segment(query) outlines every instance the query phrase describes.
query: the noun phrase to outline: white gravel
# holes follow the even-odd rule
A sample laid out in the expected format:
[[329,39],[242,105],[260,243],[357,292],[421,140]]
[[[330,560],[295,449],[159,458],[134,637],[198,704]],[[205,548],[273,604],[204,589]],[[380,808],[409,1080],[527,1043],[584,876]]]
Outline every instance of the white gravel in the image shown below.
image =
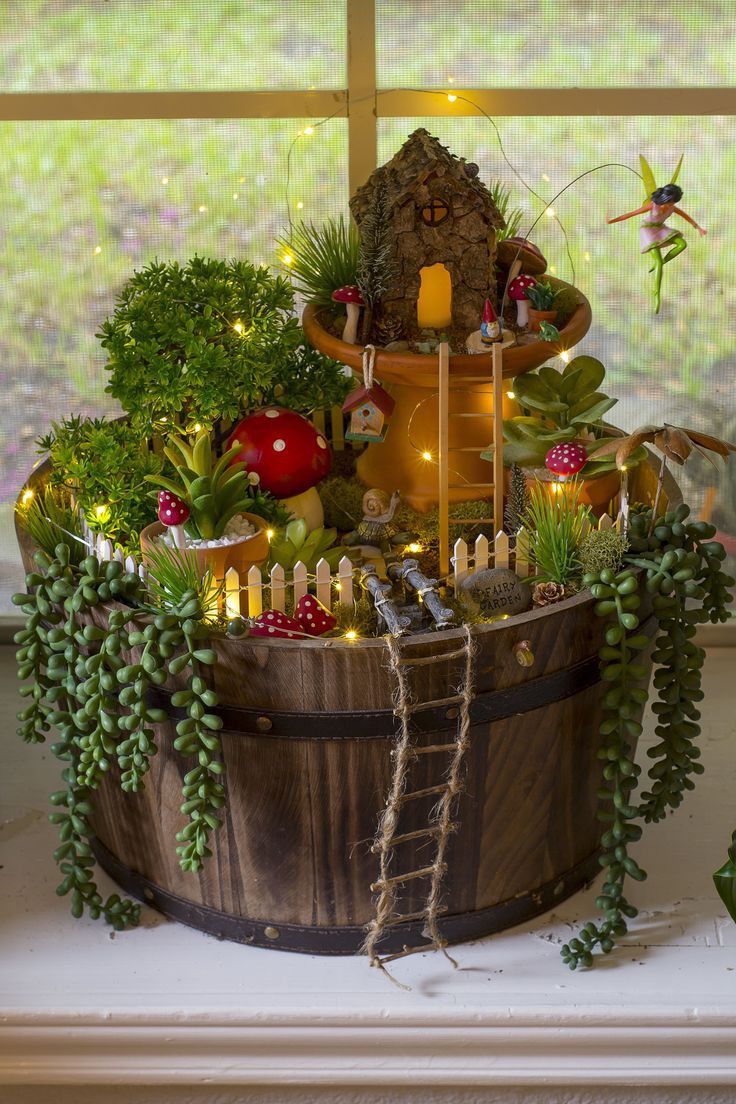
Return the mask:
[[[199,538],[193,538],[184,532],[185,548],[200,549],[215,548],[239,543],[255,534],[258,530],[241,514],[237,514],[229,521],[222,537],[215,540],[210,540]],[[166,529],[165,533],[157,539],[170,547],[176,547],[171,529]]]

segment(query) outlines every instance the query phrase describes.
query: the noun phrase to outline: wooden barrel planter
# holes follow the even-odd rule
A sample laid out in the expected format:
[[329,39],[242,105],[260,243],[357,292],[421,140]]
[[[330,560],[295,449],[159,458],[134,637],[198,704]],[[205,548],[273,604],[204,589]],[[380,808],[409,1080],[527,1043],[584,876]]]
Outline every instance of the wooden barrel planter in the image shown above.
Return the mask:
[[[182,778],[189,765],[173,750],[174,725],[180,714],[169,699],[184,681],[173,677],[155,694],[171,718],[159,728],[159,747],[142,793],[124,795],[112,773],[96,794],[95,849],[100,863],[122,887],[170,917],[218,937],[259,946],[327,955],[355,954],[372,917],[377,859],[370,849],[392,776],[392,745],[399,726],[392,707],[394,686],[384,640],[298,641],[216,637],[217,664],[207,671],[219,698],[228,793],[223,828],[212,836],[213,855],[199,875],[181,872],[174,840],[185,821],[180,811]],[[460,826],[449,842],[441,932],[450,943],[481,937],[535,917],[590,882],[596,876],[601,825],[595,816],[602,769],[596,754],[603,693],[597,654],[603,632],[587,591],[563,602],[476,629],[475,694],[471,707],[471,737],[456,820]],[[458,670],[455,659],[416,667],[416,686],[424,702],[445,696]],[[457,710],[440,706],[417,715],[419,747],[454,738]],[[463,638],[457,629],[417,637],[403,647],[413,657],[456,652]],[[429,789],[441,780],[440,756],[424,755],[413,766],[413,790]],[[392,927],[379,948],[386,953],[421,940],[422,921]],[[406,803],[402,831],[407,834],[426,826],[433,796]],[[426,860],[427,839],[402,843],[401,869],[419,869]],[[422,911],[427,888],[418,879],[402,902],[402,912]],[[516,646],[526,641],[534,659],[530,667],[519,665]],[[33,550],[23,532],[19,534],[24,561],[29,568]],[[654,635],[654,621],[642,604],[642,631]],[[110,607],[97,607],[94,618],[105,620]]]

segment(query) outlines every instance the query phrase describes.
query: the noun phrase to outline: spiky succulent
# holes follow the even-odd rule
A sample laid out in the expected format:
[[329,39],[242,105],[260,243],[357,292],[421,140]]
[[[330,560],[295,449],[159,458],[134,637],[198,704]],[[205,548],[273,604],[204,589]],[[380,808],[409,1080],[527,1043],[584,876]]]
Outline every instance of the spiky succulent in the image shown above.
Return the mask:
[[190,516],[185,526],[188,533],[195,538],[216,539],[222,535],[229,521],[238,514],[250,511],[249,480],[258,478],[247,474],[245,463],[236,459],[243,446],[236,440],[217,461],[213,462],[209,430],[203,427],[197,432],[193,445],[177,435],[169,437],[164,453],[174,468],[179,480],[178,484],[163,474],[148,476],[148,480],[182,499],[189,506]]

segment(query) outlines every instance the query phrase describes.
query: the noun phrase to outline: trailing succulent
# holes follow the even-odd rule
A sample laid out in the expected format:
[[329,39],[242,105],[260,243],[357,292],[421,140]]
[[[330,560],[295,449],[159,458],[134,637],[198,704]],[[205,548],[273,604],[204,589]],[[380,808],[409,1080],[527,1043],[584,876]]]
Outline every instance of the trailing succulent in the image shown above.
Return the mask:
[[[624,892],[626,876],[642,881],[647,876],[628,849],[642,834],[641,822],[657,822],[678,806],[694,784],[692,776],[703,772],[696,742],[700,732],[698,703],[702,700],[701,673],[705,653],[693,641],[698,623],[726,621],[732,579],[721,569],[725,554],[710,523],[689,520],[689,507],[683,504],[653,521],[651,508],[633,513],[622,571],[607,568],[583,578],[596,600],[595,613],[606,622],[605,642],[600,652],[603,679],[609,684],[605,697],[599,757],[603,763],[603,785],[599,792],[599,818],[605,823],[600,860],[607,877],[596,903],[605,915],[598,923],[589,922],[562,950],[562,958],[571,969],[592,965],[594,950],[609,953],[637,911]],[[648,697],[648,668],[639,658],[651,643],[640,615],[644,590],[658,628],[653,654],[657,743],[646,752],[652,761],[648,774],[648,788],[639,793],[641,768],[634,762],[636,743],[642,731],[639,717]]]
[[[138,923],[139,906],[114,894],[103,902],[93,879],[94,859],[90,843],[94,793],[110,770],[117,769],[123,791],[140,791],[156,750],[155,726],[167,720],[167,713],[148,704],[148,691],[164,683],[168,675],[189,674],[186,685],[172,696],[172,704],[185,712],[176,725],[175,749],[192,763],[184,777],[182,812],[187,820],[177,837],[181,868],[196,872],[210,854],[209,837],[220,826],[220,810],[225,802],[220,737],[221,720],[211,711],[217,703],[216,693],[209,688],[203,672],[215,662],[215,652],[202,644],[208,633],[202,590],[181,591],[177,602],[164,611],[152,607],[144,583],[116,561],[102,564],[91,555],[78,566],[70,562],[68,546],[60,544],[52,557],[41,551],[35,556],[38,569],[26,576],[28,591],[14,596],[13,602],[25,612],[25,627],[16,635],[19,678],[25,682],[20,694],[29,702],[19,713],[19,733],[27,742],[40,743],[55,729],[59,740],[51,748],[63,764],[63,788],[51,796],[60,842],[54,856],[64,877],[56,891],[61,895],[71,894],[73,915],[103,916],[117,930]],[[91,614],[96,606],[109,602],[106,627],[101,627]]]

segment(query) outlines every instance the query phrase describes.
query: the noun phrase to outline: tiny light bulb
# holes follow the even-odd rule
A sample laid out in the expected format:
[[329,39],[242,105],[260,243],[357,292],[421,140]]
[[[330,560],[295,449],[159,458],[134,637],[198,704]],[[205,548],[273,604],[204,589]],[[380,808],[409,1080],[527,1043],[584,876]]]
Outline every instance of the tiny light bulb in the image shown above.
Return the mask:
[[296,204],[296,208],[300,210],[303,209],[304,205],[302,201],[298,201]]
[[168,420],[167,416],[164,416],[160,419],[161,423],[166,423]]
[[95,506],[94,511],[95,515],[99,520],[107,515],[109,511],[109,507],[103,504]]
[[272,529],[267,529],[266,533],[267,537],[268,540],[271,541],[275,535],[275,531]]
[[546,173],[542,173],[542,178],[545,182],[549,182],[550,181],[550,177]]
[[282,260],[285,265],[289,266],[293,263],[294,259],[293,255],[287,253],[283,256]]
[[512,390],[510,390],[506,392],[508,398],[511,399],[515,399],[515,392]]
[[314,127],[310,125],[310,126],[305,127],[303,132],[305,136],[310,136],[314,134]]
[[240,335],[242,335],[244,331],[244,324],[239,320],[233,324],[233,329]]
[[447,98],[450,103],[454,103],[457,99],[457,95],[452,93],[448,93]]
[[350,628],[345,634],[345,639],[352,641],[356,640],[358,637],[356,630]]
[[165,176],[161,178],[161,184],[165,186],[169,184],[169,177]]
[[627,465],[622,465],[620,469],[621,472],[626,472],[628,469]]
[[423,547],[421,543],[415,542],[411,542],[407,547],[407,551],[413,554],[417,554],[423,551]]
[[546,209],[545,214],[549,217],[551,218],[555,216],[555,212],[553,208],[551,206]]
[[432,454],[428,450],[424,450],[421,454],[422,459],[428,462],[432,460]]
[[32,488],[28,488],[23,491],[21,498],[21,503],[24,505],[28,505],[32,500],[34,496],[34,491]]
[[241,176],[238,182],[241,184],[245,182],[246,178],[243,176]]
[[208,209],[206,205],[200,205],[198,208],[199,213],[206,213]]
[[237,192],[234,192],[232,195],[233,200],[238,200],[239,196]]
[[195,423],[193,427],[193,432],[198,433],[201,431],[202,427],[200,423]]
[[450,76],[448,76],[447,79],[447,83],[454,83],[454,77]]
[[559,355],[560,359],[566,364],[570,362],[571,357],[569,351],[563,350]]
[[586,262],[589,262],[591,257],[590,253],[586,250],[583,255]]
[[102,250],[102,247],[98,245],[99,246],[96,246],[94,250],[94,254],[97,255],[101,254]]
[[338,592],[342,591],[342,586],[341,582],[338,581],[334,583],[335,588]]

